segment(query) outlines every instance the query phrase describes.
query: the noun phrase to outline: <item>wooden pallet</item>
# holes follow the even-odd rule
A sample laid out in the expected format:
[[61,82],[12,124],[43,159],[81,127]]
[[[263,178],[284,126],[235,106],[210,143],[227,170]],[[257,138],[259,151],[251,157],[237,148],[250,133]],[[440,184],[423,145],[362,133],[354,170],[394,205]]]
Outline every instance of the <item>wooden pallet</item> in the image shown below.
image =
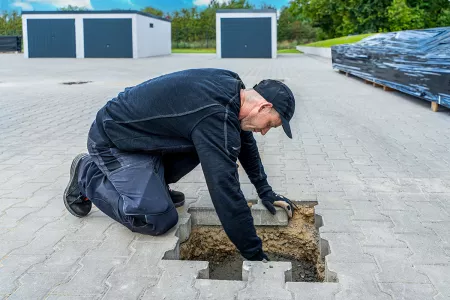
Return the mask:
[[[384,91],[397,91],[397,90],[387,86],[377,83],[367,79],[363,79],[366,84],[372,84],[374,88],[375,87],[382,87]],[[440,105],[436,102],[431,101],[431,109],[433,112],[437,112],[439,109]],[[351,75],[349,72],[344,72],[346,71],[339,70],[339,73],[344,74],[348,77]]]

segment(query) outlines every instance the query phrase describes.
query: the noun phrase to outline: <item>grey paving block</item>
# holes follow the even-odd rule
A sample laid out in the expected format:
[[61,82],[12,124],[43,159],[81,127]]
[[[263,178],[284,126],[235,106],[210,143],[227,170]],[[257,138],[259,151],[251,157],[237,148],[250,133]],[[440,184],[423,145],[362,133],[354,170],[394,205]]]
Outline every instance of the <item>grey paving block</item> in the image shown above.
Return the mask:
[[238,291],[244,289],[247,283],[248,282],[240,281],[214,280],[201,279],[197,279],[194,286],[199,292],[199,300],[235,300],[237,295]]
[[330,253],[326,258],[326,263],[330,262],[369,263],[374,263],[374,258],[369,255],[364,253],[361,247],[360,243],[364,236],[360,233],[355,232],[353,233],[320,233],[321,238],[327,240],[329,245]]
[[393,299],[390,295],[381,291],[376,283],[373,279],[373,274],[378,272],[378,269],[375,263],[330,263],[329,268],[336,272],[337,272],[341,289],[341,291],[337,293],[335,299],[338,300],[345,300],[372,299],[370,300]]
[[447,255],[443,247],[441,239],[433,232],[426,234],[398,234],[399,239],[403,240],[407,243],[413,254],[409,259],[415,264],[450,264],[450,256]]
[[41,254],[46,255],[50,254],[54,251],[53,248],[59,241],[63,239],[66,234],[66,231],[51,231],[45,232],[39,231],[32,240],[30,240],[28,244],[22,247],[16,249],[11,252],[11,254],[18,255]]
[[158,266],[159,262],[163,259],[166,253],[174,250],[178,246],[176,238],[166,239],[164,242],[135,242],[129,247],[134,251],[123,265],[116,267],[114,272],[123,276],[134,277],[139,271],[139,275],[152,277],[159,276],[162,270]]
[[238,292],[237,299],[240,300],[248,300],[252,299],[259,300],[267,300],[271,299],[276,300],[292,300],[293,298],[291,293],[285,289],[285,280],[292,280],[292,267],[290,262],[254,262],[244,261],[243,263],[242,276],[243,280],[248,282],[245,288]]
[[361,243],[362,246],[382,247],[395,248],[403,248],[408,247],[406,243],[398,239],[393,230],[394,226],[395,225],[391,222],[361,221],[354,221],[361,229],[362,233],[364,234],[365,238]]
[[434,234],[435,232],[442,242],[442,246],[445,248],[450,248],[450,222],[439,222],[433,223],[423,222],[424,227],[428,228],[433,230]]
[[108,288],[109,287],[105,284],[105,280],[112,271],[118,266],[124,263],[126,259],[120,258],[105,258],[105,259],[90,257],[84,257],[79,263],[80,267],[73,276],[69,277],[68,281],[59,285],[52,290],[50,294],[61,294],[73,296],[92,295],[105,294]]
[[341,233],[356,232],[360,232],[360,230],[351,220],[351,218],[354,214],[352,210],[337,210],[330,213],[322,213],[323,221],[323,227],[319,228],[321,233]]
[[167,300],[172,299],[176,300],[181,299],[197,299],[200,292],[193,287],[196,278],[207,278],[209,275],[208,262],[192,261],[160,261],[160,267],[163,271],[163,272],[159,281],[155,286],[148,288],[142,298],[143,299],[163,299]]
[[433,232],[428,228],[424,227],[418,216],[417,211],[386,211],[386,213],[391,219],[395,225],[394,229],[394,233],[398,234],[402,233],[421,234],[429,234]]
[[409,201],[405,204],[412,206],[417,210],[419,217],[420,221],[425,222],[433,222],[450,221],[450,216],[444,209],[440,202],[411,202]]
[[294,300],[335,300],[335,294],[339,292],[340,288],[339,283],[316,283],[294,282],[286,282],[286,289],[294,294]]
[[66,241],[62,240],[53,247],[53,251],[43,262],[36,264],[28,270],[28,273],[58,273],[62,276],[64,276],[80,267],[79,266],[78,262],[80,258],[87,254],[89,250],[94,248],[101,243],[98,241]]
[[382,213],[379,209],[380,202],[375,200],[371,200],[367,201],[351,201],[350,204],[353,210],[354,214],[351,219],[355,221],[377,221],[381,222],[386,221],[390,221],[387,215]]
[[425,284],[403,283],[380,283],[380,287],[382,291],[391,295],[394,299],[399,300],[434,300],[435,298],[436,292],[432,284]]
[[414,283],[425,284],[430,283],[427,277],[416,270],[410,260],[412,253],[408,248],[389,248],[385,247],[381,248],[369,247],[365,247],[364,252],[374,256],[381,271],[376,275],[377,281],[384,283]]
[[123,225],[116,223],[109,227],[105,232],[105,239],[100,243],[95,243],[99,246],[92,250],[87,253],[87,256],[98,257],[125,257],[129,256],[131,252],[130,247],[131,242],[135,239],[136,235]]
[[115,271],[106,279],[106,284],[110,286],[109,290],[108,290],[104,296],[104,299],[128,299],[132,300],[139,299],[144,293],[147,289],[157,284],[159,280],[159,276],[150,276],[137,272],[133,275],[124,275],[119,272]]
[[8,299],[45,299],[49,292],[56,286],[66,280],[66,274],[51,273],[49,274],[36,274],[26,274],[19,279],[20,284],[18,288],[11,295]]
[[[377,197],[380,203],[380,207],[379,207],[381,211],[398,210],[405,210],[414,211],[414,207],[407,204],[408,199],[418,199],[422,194],[411,194],[407,195],[399,193],[400,194],[394,193],[377,193]],[[425,198],[420,198],[425,201]]]
[[99,216],[95,216],[94,218],[91,214],[90,217],[89,222],[85,222],[83,226],[73,234],[67,236],[65,240],[83,240],[87,241],[98,240],[103,240],[105,237],[105,232],[110,226],[117,222],[103,214]]
[[19,284],[16,280],[19,278],[32,266],[44,260],[46,256],[40,255],[28,255],[24,256],[12,255],[8,255],[1,260],[0,285],[0,295],[5,294],[9,294],[13,292]]
[[449,290],[450,282],[450,263],[445,265],[417,265],[416,268],[420,271],[427,275],[433,285],[437,291],[438,294],[435,297],[436,300],[438,299],[441,300],[450,298],[450,288]]
[[333,146],[336,145],[338,144],[331,144],[332,146],[330,147],[326,145],[324,145],[324,151],[327,156],[329,161],[340,160],[345,160],[349,158],[349,157],[346,156],[346,152],[340,147],[338,146]]

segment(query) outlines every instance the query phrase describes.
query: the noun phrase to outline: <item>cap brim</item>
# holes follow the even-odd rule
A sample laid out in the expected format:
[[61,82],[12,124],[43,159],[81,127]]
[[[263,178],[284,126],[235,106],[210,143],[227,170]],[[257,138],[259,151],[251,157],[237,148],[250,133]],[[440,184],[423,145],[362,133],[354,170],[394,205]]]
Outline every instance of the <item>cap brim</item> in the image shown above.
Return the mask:
[[281,117],[282,122],[282,126],[284,130],[284,131],[289,138],[292,139],[292,135],[290,125],[289,123],[285,118]]

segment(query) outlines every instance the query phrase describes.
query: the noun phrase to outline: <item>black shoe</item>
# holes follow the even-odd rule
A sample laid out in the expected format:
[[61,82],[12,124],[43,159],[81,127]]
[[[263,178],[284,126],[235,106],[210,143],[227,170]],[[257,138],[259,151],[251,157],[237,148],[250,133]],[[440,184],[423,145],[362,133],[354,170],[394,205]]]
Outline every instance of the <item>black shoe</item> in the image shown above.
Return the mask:
[[175,207],[180,207],[184,205],[185,201],[185,195],[181,192],[171,190],[168,186],[169,193],[173,203]]
[[92,207],[92,202],[85,197],[81,195],[80,190],[78,186],[78,177],[79,165],[83,157],[86,157],[88,154],[83,153],[76,156],[73,161],[71,166],[69,182],[64,192],[63,200],[66,207],[71,214],[77,217],[83,217],[87,215],[90,211]]

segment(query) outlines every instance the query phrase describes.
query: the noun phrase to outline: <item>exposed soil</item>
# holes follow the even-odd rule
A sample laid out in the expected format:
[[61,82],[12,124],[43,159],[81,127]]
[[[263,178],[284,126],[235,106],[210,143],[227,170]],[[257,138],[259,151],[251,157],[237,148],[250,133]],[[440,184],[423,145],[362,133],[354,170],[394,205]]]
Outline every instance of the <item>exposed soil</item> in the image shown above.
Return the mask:
[[[210,279],[221,280],[242,280],[242,266],[244,259],[240,254],[236,252],[220,261],[210,261],[209,268],[210,266]],[[292,281],[297,282],[315,282],[319,281],[317,277],[317,271],[314,264],[311,262],[300,260],[287,256],[270,253],[266,253],[271,261],[291,262],[292,266]]]
[[[271,260],[276,261],[291,261],[293,266],[293,281],[323,281],[324,275],[324,266],[320,256],[319,247],[319,237],[316,229],[314,225],[314,207],[301,206],[295,213],[288,226],[284,227],[278,226],[256,226],[258,235],[263,241],[263,248]],[[241,280],[242,266],[243,258],[237,253],[235,248],[228,238],[221,226],[197,226],[192,228],[190,236],[188,240],[180,245],[180,257],[184,260],[198,260],[210,262],[210,278],[221,279],[225,275],[227,280],[233,276],[239,276],[234,280]]]

